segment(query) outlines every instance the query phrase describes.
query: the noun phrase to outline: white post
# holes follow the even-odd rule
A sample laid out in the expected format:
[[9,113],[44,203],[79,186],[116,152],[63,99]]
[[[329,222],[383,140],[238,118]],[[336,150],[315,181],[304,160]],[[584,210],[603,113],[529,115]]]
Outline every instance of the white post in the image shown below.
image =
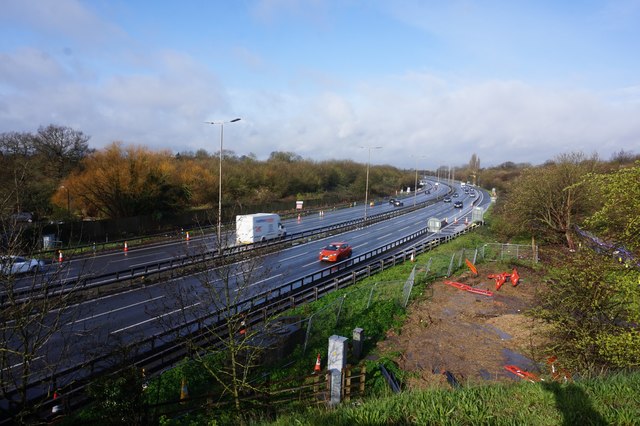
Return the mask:
[[346,366],[347,352],[347,338],[342,336],[332,335],[329,339],[328,364],[327,367],[331,377],[330,402],[330,406],[335,406],[340,403],[342,391],[342,372]]

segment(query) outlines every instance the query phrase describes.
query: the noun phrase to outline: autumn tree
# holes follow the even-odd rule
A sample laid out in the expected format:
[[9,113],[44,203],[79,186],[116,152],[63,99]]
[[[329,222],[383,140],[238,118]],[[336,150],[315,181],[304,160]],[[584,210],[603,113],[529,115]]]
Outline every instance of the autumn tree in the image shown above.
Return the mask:
[[500,207],[499,212],[503,219],[502,224],[506,227],[510,227],[512,234],[524,233],[551,241],[559,241],[562,237],[570,249],[574,249],[573,225],[594,212],[597,201],[592,198],[589,191],[585,190],[583,178],[588,174],[597,170],[598,160],[596,156],[587,159],[581,152],[559,155],[556,160],[542,166],[525,169],[522,173],[509,187],[509,192]]
[[[160,217],[164,214],[180,211],[188,205],[189,190],[176,177],[175,169],[176,165],[168,151],[152,152],[143,147],[128,146],[124,149],[121,143],[113,143],[104,150],[93,154],[83,161],[83,169],[63,181],[63,186],[69,190],[74,202],[74,208],[81,211],[85,215],[114,218],[150,214]],[[65,194],[60,190],[54,200],[59,206]]]

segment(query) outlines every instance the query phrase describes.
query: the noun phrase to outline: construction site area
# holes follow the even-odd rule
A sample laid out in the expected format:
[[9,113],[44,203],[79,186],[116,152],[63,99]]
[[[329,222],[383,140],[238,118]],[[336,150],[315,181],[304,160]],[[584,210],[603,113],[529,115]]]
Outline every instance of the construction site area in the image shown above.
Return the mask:
[[[454,277],[440,279],[430,284],[421,296],[408,307],[407,318],[399,332],[390,331],[384,341],[379,342],[378,347],[381,354],[395,360],[405,375],[403,382],[407,388],[418,389],[436,386],[454,386],[491,381],[522,380],[518,376],[507,370],[504,366],[516,366],[523,370],[542,375],[546,373],[546,356],[541,350],[542,339],[540,325],[524,314],[534,305],[537,292],[543,290],[541,272],[535,269],[519,265],[516,272],[513,268],[496,270],[496,263],[483,263],[477,266],[477,275],[470,268]],[[516,281],[512,283],[509,276],[515,272]]]

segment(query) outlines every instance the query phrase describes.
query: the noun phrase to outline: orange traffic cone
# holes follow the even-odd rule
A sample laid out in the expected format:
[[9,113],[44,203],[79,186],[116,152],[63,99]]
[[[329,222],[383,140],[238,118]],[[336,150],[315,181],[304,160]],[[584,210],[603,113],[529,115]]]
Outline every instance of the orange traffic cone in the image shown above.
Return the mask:
[[183,378],[182,380],[180,392],[180,400],[183,401],[184,401],[189,398],[189,394],[187,384],[186,379]]
[[321,357],[320,353],[318,353],[316,361],[314,368],[314,374],[320,372],[321,370]]
[[58,253],[58,262],[61,263],[63,262],[63,255],[62,250],[59,250]]
[[124,252],[127,252],[128,250],[128,245],[126,241],[124,243]]
[[297,217],[297,222],[300,223],[301,221],[301,216],[299,213]]
[[468,223],[468,217],[465,217],[465,225],[468,225],[469,221]]
[[52,412],[53,414],[57,414],[63,412],[63,406],[60,399],[61,398],[61,394],[56,390],[55,389],[53,396],[53,398],[54,404],[52,408]]
[[457,224],[458,222],[458,221],[457,217],[454,217],[454,224]]
[[186,233],[186,241],[189,241],[190,240],[190,236],[188,230]]

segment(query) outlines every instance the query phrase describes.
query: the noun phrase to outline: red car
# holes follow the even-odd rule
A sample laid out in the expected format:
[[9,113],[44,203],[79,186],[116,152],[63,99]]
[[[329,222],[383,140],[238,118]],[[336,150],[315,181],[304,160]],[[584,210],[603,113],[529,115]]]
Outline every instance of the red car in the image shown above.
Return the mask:
[[319,261],[336,262],[340,260],[345,259],[350,257],[352,253],[352,248],[348,243],[344,242],[332,242],[319,252]]

